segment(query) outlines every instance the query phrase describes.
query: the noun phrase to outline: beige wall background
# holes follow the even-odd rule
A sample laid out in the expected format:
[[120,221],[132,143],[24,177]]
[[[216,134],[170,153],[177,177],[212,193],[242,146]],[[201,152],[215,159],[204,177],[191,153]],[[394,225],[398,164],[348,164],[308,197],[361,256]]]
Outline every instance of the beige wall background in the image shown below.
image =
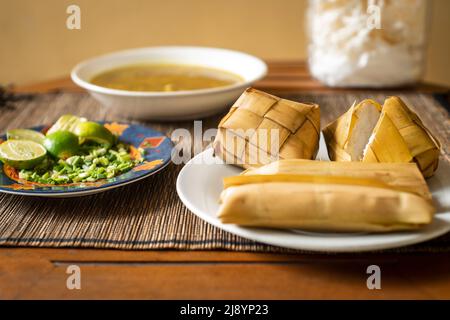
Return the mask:
[[[124,0],[0,0],[0,84],[14,83],[20,85],[67,75],[76,63],[86,58],[116,50],[153,45],[199,45],[223,47],[245,51],[268,60],[297,59],[306,59],[306,47],[307,41],[304,18],[307,5],[307,0]],[[427,51],[427,67],[426,80],[443,84],[450,85],[450,18],[450,0],[430,0],[433,10],[433,17],[430,28],[430,39]],[[81,9],[81,30],[68,30],[65,25],[67,16],[66,9],[69,4],[78,4]]]

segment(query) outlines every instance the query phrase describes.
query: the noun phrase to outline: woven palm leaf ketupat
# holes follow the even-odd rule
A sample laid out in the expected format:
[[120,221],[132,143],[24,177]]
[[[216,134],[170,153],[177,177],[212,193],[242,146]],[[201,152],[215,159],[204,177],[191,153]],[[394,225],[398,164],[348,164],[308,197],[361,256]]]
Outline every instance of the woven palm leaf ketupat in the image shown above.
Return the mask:
[[417,115],[407,107],[405,103],[398,97],[388,97],[382,106],[373,100],[366,100],[354,105],[344,114],[326,127],[323,131],[331,161],[338,161],[386,162],[390,163],[399,162],[415,162],[425,178],[431,177],[437,169],[440,151],[440,143],[424,125]]
[[228,163],[246,168],[255,167],[269,163],[279,159],[291,159],[295,158],[314,159],[318,150],[320,130],[320,110],[318,104],[301,103],[280,98],[249,87],[239,98],[231,108],[229,112],[219,123],[217,135],[214,144],[214,153]]

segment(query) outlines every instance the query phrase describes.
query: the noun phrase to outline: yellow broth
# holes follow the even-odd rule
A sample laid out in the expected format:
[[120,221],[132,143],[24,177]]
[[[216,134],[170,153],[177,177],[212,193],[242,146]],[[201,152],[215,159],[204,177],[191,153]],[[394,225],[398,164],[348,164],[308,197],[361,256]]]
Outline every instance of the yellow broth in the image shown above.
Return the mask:
[[107,88],[131,91],[149,91],[164,92],[188,90],[194,90],[221,87],[230,85],[244,81],[241,77],[235,74],[217,69],[188,65],[164,64],[141,64],[139,65],[130,65],[109,70],[101,73],[93,77],[90,81],[93,84]]

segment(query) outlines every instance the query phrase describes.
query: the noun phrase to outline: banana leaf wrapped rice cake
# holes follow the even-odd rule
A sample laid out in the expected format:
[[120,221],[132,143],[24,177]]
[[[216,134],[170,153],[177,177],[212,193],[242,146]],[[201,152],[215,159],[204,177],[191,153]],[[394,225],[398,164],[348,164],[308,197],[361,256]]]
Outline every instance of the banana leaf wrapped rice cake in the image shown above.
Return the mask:
[[414,163],[375,163],[353,162],[334,162],[299,160],[281,160],[259,168],[249,169],[238,176],[224,178],[224,189],[221,195],[218,216],[222,222],[255,227],[290,228],[321,231],[352,231],[383,232],[416,229],[431,223],[435,211],[428,188],[422,175]]

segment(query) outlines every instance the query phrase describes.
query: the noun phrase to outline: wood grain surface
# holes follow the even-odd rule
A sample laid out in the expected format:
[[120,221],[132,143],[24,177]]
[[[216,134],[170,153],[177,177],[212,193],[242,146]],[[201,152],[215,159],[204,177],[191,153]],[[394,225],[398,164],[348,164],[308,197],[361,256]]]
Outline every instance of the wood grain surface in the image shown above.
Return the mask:
[[[268,63],[268,72],[267,76],[256,84],[259,89],[275,93],[282,92],[346,92],[365,91],[364,87],[360,89],[332,88],[324,86],[318,81],[312,78],[307,68],[307,64],[302,61],[274,61]],[[47,92],[61,91],[70,92],[82,92],[83,88],[77,87],[71,80],[69,76],[57,79],[31,84],[15,88],[16,92],[38,92],[42,93]],[[389,89],[384,89],[383,92],[397,91],[431,93],[448,93],[449,88],[441,85],[429,83],[419,83],[413,86]]]
[[[258,253],[214,251],[139,251],[79,249],[12,248],[2,247],[0,251],[0,299],[56,298],[63,299],[145,298],[152,299],[347,299],[450,299],[450,255],[446,253],[395,253],[348,255],[321,255]],[[306,91],[310,90],[329,91],[329,88],[323,88],[309,77],[303,63],[290,62],[270,64],[270,75],[258,84],[259,88],[271,91]],[[17,89],[21,92],[79,91],[67,78]],[[368,265],[379,264],[382,274],[382,290],[369,290],[366,285]],[[81,267],[81,290],[70,290],[66,289],[67,267],[74,264]],[[449,90],[425,84],[415,88],[405,88],[410,92],[422,91],[444,93]]]

